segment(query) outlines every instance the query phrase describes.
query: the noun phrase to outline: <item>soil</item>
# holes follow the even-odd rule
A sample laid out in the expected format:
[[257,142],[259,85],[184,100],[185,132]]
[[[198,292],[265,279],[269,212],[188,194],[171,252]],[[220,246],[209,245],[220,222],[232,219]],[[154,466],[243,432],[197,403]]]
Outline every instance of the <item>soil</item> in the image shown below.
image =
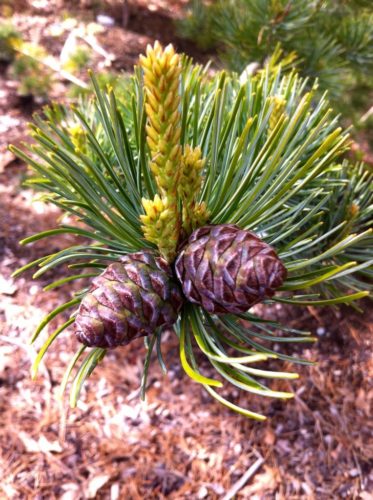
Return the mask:
[[[298,310],[282,307],[270,312],[291,325],[311,331],[320,340],[311,347],[292,347],[287,351],[318,361],[313,367],[299,366],[299,380],[272,385],[275,389],[293,390],[296,396],[290,401],[267,400],[225,388],[222,395],[269,417],[264,423],[255,422],[233,413],[216,402],[184,374],[180,366],[177,339],[168,334],[164,339],[164,356],[169,373],[163,376],[156,359],[152,359],[146,402],[140,402],[139,387],[145,350],[142,339],[110,353],[86,383],[77,409],[68,410],[67,400],[60,401],[57,392],[66,366],[78,346],[70,331],[64,332],[52,346],[36,380],[30,379],[30,367],[36,351],[47,337],[46,331],[34,348],[27,341],[42,318],[71,294],[74,288],[66,286],[47,292],[41,290],[52,278],[51,274],[34,281],[30,270],[17,279],[10,277],[14,270],[44,254],[44,241],[24,248],[17,242],[29,234],[56,227],[59,211],[40,201],[31,203],[36,194],[22,185],[27,168],[5,149],[9,143],[17,144],[26,139],[26,124],[39,107],[32,99],[20,99],[17,94],[17,85],[1,66],[0,71],[0,441],[0,499],[53,499],[74,500],[90,498],[107,499],[270,499],[371,499],[373,490],[372,353],[372,313],[368,302],[361,304],[364,314],[351,308]],[[104,12],[117,19],[117,25],[98,37],[104,49],[115,54],[114,69],[130,71],[146,44],[157,38],[165,43],[170,41],[203,62],[207,56],[177,39],[172,20],[181,14],[185,0],[130,1],[130,16],[126,30],[120,26],[122,11],[113,3],[104,5]],[[37,37],[54,55],[60,52],[64,39],[48,36],[49,28],[68,10],[87,22],[94,18],[99,4],[88,1],[56,3],[36,1],[15,4],[14,22],[28,38]],[[52,253],[72,243],[72,238],[58,236],[48,250]],[[59,82],[53,97],[63,100],[67,83]],[[201,359],[206,376],[213,375],[211,367]],[[286,368],[281,362],[273,361],[273,370]],[[258,467],[250,473],[253,463]],[[60,269],[61,278],[66,270]]]

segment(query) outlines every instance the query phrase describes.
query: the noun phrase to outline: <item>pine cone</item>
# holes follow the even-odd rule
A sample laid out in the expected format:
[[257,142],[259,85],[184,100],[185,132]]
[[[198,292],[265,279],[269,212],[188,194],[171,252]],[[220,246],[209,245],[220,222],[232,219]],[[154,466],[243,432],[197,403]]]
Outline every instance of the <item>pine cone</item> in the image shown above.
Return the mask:
[[126,345],[133,339],[151,334],[159,327],[171,327],[176,320],[183,302],[183,297],[178,285],[173,278],[171,269],[164,259],[155,255],[150,250],[126,255],[116,262],[108,266],[102,274],[95,278],[89,291],[82,301],[75,322],[75,333],[79,341],[88,346],[111,348],[121,345]]
[[187,299],[202,306],[207,311],[215,314],[234,313],[241,313],[246,311],[252,306],[268,297],[273,296],[275,291],[283,282],[288,273],[273,248],[264,242],[253,233],[230,224],[201,227],[192,233],[176,261],[175,266],[177,276],[182,285],[183,291]]

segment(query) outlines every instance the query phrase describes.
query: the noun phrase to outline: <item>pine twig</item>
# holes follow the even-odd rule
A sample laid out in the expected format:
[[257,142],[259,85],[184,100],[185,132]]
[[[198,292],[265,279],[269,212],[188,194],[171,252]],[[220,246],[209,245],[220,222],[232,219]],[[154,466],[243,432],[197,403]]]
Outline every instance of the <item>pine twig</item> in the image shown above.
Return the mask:
[[263,457],[259,454],[258,458],[241,477],[228,491],[222,500],[231,500],[235,497],[239,490],[243,488],[248,481],[258,470],[262,466],[265,461]]
[[122,11],[122,28],[125,29],[127,28],[129,19],[129,7],[128,0],[123,0]]
[[70,73],[62,69],[60,65],[57,63],[43,59],[36,58],[20,48],[16,48],[15,50],[20,53],[35,60],[55,72],[59,74],[63,78],[80,87],[84,89],[89,89],[89,86],[82,80],[76,77]]

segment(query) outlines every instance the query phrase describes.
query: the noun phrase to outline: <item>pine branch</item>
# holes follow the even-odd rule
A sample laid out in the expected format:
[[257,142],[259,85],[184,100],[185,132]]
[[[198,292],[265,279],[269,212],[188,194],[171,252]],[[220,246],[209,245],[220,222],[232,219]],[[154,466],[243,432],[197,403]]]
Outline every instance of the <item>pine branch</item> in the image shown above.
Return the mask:
[[[103,91],[93,75],[95,99],[83,101],[74,108],[55,106],[45,111],[45,118],[38,117],[30,130],[35,143],[13,151],[30,166],[34,173],[27,183],[41,192],[44,200],[58,206],[69,218],[69,223],[25,238],[22,243],[27,244],[66,233],[86,238],[84,242],[40,258],[18,270],[15,275],[35,266],[35,279],[62,265],[68,273],[45,287],[49,290],[80,279],[93,279],[89,288],[83,288],[44,318],[33,336],[34,342],[55,317],[64,316],[63,322],[46,340],[33,364],[33,375],[53,342],[80,318],[82,325],[87,320],[97,338],[107,342],[107,325],[121,335],[122,344],[94,344],[78,368],[73,381],[70,402],[75,405],[84,381],[105,355],[107,346],[123,345],[128,338],[149,334],[144,325],[154,324],[142,384],[144,391],[151,353],[155,345],[159,362],[164,369],[161,348],[162,327],[173,328],[180,341],[180,361],[187,374],[224,405],[247,416],[261,420],[265,418],[225,399],[217,391],[226,381],[242,390],[268,397],[291,398],[291,393],[273,390],[261,380],[296,378],[296,373],[265,369],[265,363],[271,360],[307,364],[311,362],[270,349],[272,343],[313,342],[315,338],[304,332],[263,319],[250,312],[222,314],[209,311],[184,290],[182,296],[172,270],[160,256],[165,250],[161,243],[167,237],[180,258],[188,244],[181,239],[195,228],[204,229],[207,213],[212,226],[227,225],[250,239],[282,269],[280,294],[260,296],[264,303],[288,303],[299,307],[347,304],[366,296],[372,288],[372,173],[363,165],[352,166],[341,159],[349,145],[349,135],[341,129],[324,96],[316,99],[316,86],[305,92],[307,83],[294,72],[283,74],[278,66],[271,64],[258,73],[240,81],[237,75],[223,72],[210,77],[206,68],[196,66],[186,57],[178,59],[175,81],[168,72],[176,103],[169,103],[169,116],[155,136],[162,112],[151,117],[148,108],[158,88],[154,83],[152,97],[143,93],[143,74],[138,68],[124,93],[117,97],[111,88]],[[223,239],[206,250],[203,241],[214,237],[210,235],[199,241],[188,263],[189,268],[204,260],[205,270],[211,265],[213,253],[218,253],[228,241]],[[216,377],[207,377],[197,362],[196,352],[202,352],[216,373]],[[67,369],[62,385],[63,391],[84,351],[79,349]],[[174,224],[176,211],[185,230],[175,238],[174,225],[168,225],[168,213]],[[225,264],[225,278],[234,281],[229,273],[236,254]],[[269,270],[257,268],[256,280],[268,277]],[[218,294],[220,280],[210,294]],[[162,49],[152,63],[157,68],[157,57],[162,57]],[[166,94],[158,101],[165,107]],[[202,275],[200,288],[207,287]],[[171,208],[167,205],[169,196],[173,197]]]

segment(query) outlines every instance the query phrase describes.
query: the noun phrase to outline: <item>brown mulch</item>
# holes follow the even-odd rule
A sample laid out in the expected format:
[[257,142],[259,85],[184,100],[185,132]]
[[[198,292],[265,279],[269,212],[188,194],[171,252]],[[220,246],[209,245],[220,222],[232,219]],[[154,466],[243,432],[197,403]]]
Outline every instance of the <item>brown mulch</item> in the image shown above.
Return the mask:
[[[31,203],[36,193],[21,187],[26,168],[11,156],[5,157],[7,142],[18,142],[25,136],[25,124],[34,108],[32,103],[20,102],[13,83],[0,70],[0,114],[4,130],[0,139],[0,213],[0,499],[53,499],[74,500],[90,498],[117,499],[223,499],[261,456],[264,461],[240,488],[236,499],[370,499],[373,488],[372,357],[372,313],[367,302],[363,304],[364,315],[345,307],[339,310],[297,310],[281,308],[271,312],[289,324],[312,331],[320,339],[316,345],[301,348],[294,345],[287,349],[319,362],[314,367],[299,367],[300,378],[290,384],[282,382],[272,387],[295,391],[295,398],[286,402],[237,393],[236,389],[224,388],[223,395],[269,417],[265,423],[258,423],[235,414],[217,403],[183,373],[179,360],[177,339],[169,335],[164,340],[164,353],[168,374],[162,375],[156,359],[152,361],[146,402],[141,402],[138,392],[145,350],[141,339],[108,355],[86,383],[77,410],[67,410],[67,401],[60,403],[57,394],[64,370],[78,345],[70,332],[64,332],[50,349],[36,381],[30,380],[30,366],[36,350],[48,336],[44,331],[35,348],[27,342],[34,328],[49,311],[71,296],[72,288],[67,286],[48,292],[41,290],[53,278],[50,274],[35,282],[30,271],[15,281],[10,275],[18,267],[44,254],[44,241],[24,248],[17,243],[23,237],[55,226],[60,212],[39,201]],[[130,2],[132,10],[128,29],[113,28],[106,47],[110,52],[122,41],[116,65],[128,70],[146,43],[156,37],[174,37],[169,17],[179,14],[183,2],[150,1]],[[38,16],[43,19],[40,24],[46,27],[56,13],[28,6],[29,11],[17,12],[19,23],[36,30]],[[47,251],[57,251],[74,241],[68,237],[57,237]],[[214,375],[206,361],[203,365],[206,375]],[[273,368],[284,369],[282,362],[273,361]],[[62,277],[67,269],[59,269],[57,275]]]
[[[86,27],[97,20],[97,15],[104,14],[113,18],[115,25],[110,27],[101,26],[102,32],[96,35],[97,42],[108,54],[112,54],[114,58],[110,66],[105,66],[106,71],[131,72],[138,61],[139,54],[144,52],[147,45],[157,39],[164,44],[173,43],[177,50],[186,52],[199,62],[206,63],[209,56],[200,53],[192,43],[181,39],[177,35],[174,21],[181,16],[187,0],[130,0],[128,21],[126,29],[121,28],[121,15],[122,9],[120,0],[109,0],[98,2],[91,0],[68,1],[58,0],[5,0],[4,4],[14,11],[10,21],[21,32],[24,40],[42,45],[53,56],[58,59],[67,38],[73,27],[62,23],[68,19],[76,19],[79,26]],[[33,112],[37,111],[44,102],[35,102],[30,96],[22,97],[17,94],[17,81],[12,79],[7,65],[0,62],[0,172],[15,159],[7,150],[8,143],[18,144],[25,136],[27,124],[31,119]],[[52,101],[64,101],[70,84],[54,74],[55,83],[49,96]],[[102,71],[105,63],[103,57],[92,51],[93,59],[90,65],[93,69]],[[88,80],[86,70],[77,77],[84,81]],[[0,20],[2,11],[0,7]]]
[[[29,273],[17,280],[10,278],[11,272],[20,265],[43,254],[42,243],[24,248],[17,244],[18,239],[34,232],[52,227],[58,215],[56,210],[40,202],[30,205],[32,192],[18,188],[25,169],[15,163],[0,176],[2,227],[0,311],[0,410],[2,417],[2,431],[0,435],[0,467],[3,471],[1,489],[6,498],[60,498],[69,499],[92,498],[221,498],[245,473],[261,454],[265,462],[238,494],[237,498],[366,498],[373,485],[372,467],[373,457],[371,410],[373,391],[369,377],[372,372],[371,352],[372,344],[368,313],[361,315],[346,309],[334,312],[302,311],[280,310],[276,313],[290,324],[308,328],[321,337],[316,346],[303,350],[302,355],[309,359],[318,358],[316,367],[300,369],[301,378],[291,384],[296,396],[288,402],[261,399],[226,388],[224,394],[256,411],[265,413],[270,418],[264,423],[257,423],[232,413],[215,402],[184,374],[180,366],[176,339],[169,336],[164,343],[164,355],[169,371],[165,377],[153,358],[146,403],[140,401],[138,391],[145,351],[141,340],[109,354],[87,383],[77,409],[67,411],[67,402],[61,405],[56,394],[67,363],[78,345],[70,333],[63,334],[50,350],[35,382],[30,380],[29,369],[36,350],[26,343],[31,333],[43,316],[71,294],[69,287],[49,292],[42,292],[42,288],[53,276],[34,282]],[[70,242],[59,237],[51,251],[64,247]],[[205,373],[212,375],[212,371],[205,362]],[[289,389],[290,385],[281,383],[281,389]]]

